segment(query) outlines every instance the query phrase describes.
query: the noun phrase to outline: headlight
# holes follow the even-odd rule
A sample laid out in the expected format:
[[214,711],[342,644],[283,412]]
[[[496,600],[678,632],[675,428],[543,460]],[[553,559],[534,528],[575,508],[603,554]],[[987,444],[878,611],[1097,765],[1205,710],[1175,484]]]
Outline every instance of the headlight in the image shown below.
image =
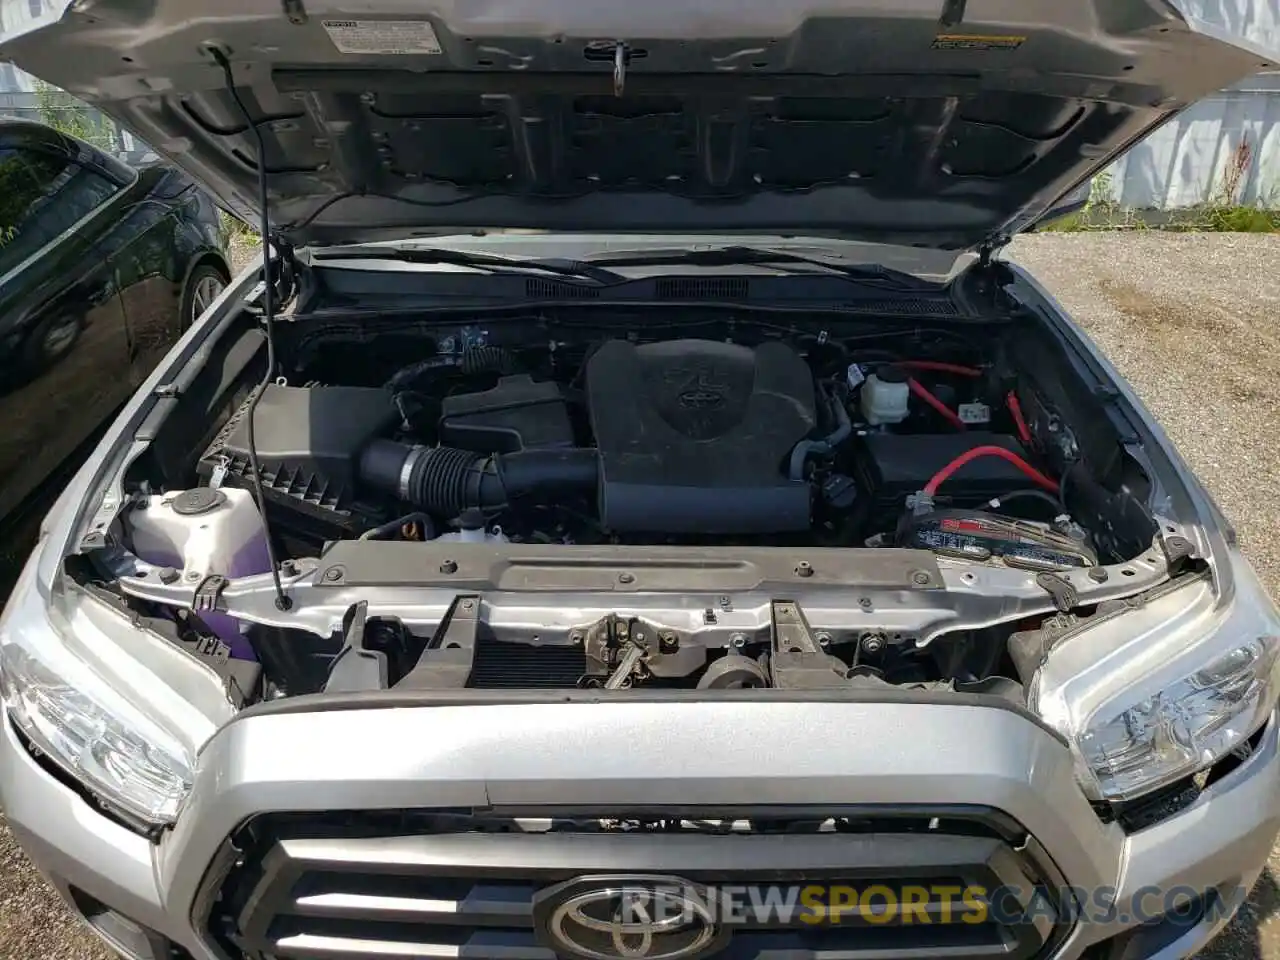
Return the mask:
[[183,745],[138,715],[134,709],[70,663],[62,671],[35,658],[14,643],[0,647],[0,671],[11,718],[25,734],[71,774],[110,803],[146,822],[161,823],[173,819],[192,782],[192,757]]
[[1276,705],[1280,624],[1275,609],[1247,562],[1232,550],[1233,596],[1220,604],[1207,577],[1167,589],[1140,606],[1123,608],[1054,646],[1031,687],[1032,707],[1071,741],[1081,782],[1093,800],[1129,801],[1206,768],[1243,743],[1262,726]]
[[198,747],[217,728],[207,710],[231,712],[228,704],[208,695],[207,671],[185,653],[154,634],[140,629],[111,609],[78,591],[53,592],[48,600],[35,587],[35,563],[30,564],[15,588],[0,621],[0,691],[9,718],[36,747],[107,806],[128,821],[147,827],[172,822],[190,790]]

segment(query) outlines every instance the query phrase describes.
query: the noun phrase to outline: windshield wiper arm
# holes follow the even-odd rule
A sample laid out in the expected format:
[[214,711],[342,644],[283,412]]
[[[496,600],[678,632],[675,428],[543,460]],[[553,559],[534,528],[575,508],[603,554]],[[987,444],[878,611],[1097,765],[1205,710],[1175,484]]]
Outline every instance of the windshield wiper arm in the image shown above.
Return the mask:
[[496,274],[505,273],[527,273],[548,274],[558,277],[604,285],[627,282],[630,278],[603,267],[588,263],[562,259],[520,259],[437,248],[361,247],[330,247],[312,251],[313,258],[325,260],[392,260],[410,263],[461,266]]
[[838,275],[858,283],[899,291],[937,291],[940,285],[905,272],[875,264],[850,264],[831,259],[804,255],[782,249],[733,245],[708,249],[668,248],[606,254],[586,261],[557,258],[514,258],[438,248],[398,247],[329,247],[310,252],[314,258],[324,260],[396,260],[409,263],[453,265],[494,273],[533,273],[604,286],[625,283],[635,279],[610,268],[670,265],[686,265],[698,267],[757,266],[779,268],[787,272],[805,274],[820,272]]
[[593,265],[620,267],[655,265],[731,266],[738,265],[754,265],[774,267],[803,266],[812,269],[793,272],[813,272],[813,268],[859,281],[902,290],[937,290],[939,285],[906,272],[874,264],[850,264],[831,259],[804,255],[781,249],[738,245],[694,250],[676,248],[647,250],[630,253],[607,254],[590,259]]

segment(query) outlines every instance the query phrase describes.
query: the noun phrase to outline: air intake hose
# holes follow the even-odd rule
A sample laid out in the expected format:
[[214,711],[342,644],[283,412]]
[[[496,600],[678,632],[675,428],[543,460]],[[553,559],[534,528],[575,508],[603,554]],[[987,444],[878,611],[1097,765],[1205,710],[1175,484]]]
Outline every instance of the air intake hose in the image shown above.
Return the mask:
[[562,495],[567,491],[593,492],[598,478],[598,458],[594,448],[550,448],[495,455],[481,455],[457,448],[412,446],[381,438],[370,443],[361,456],[360,475],[363,482],[433,514],[453,518],[469,508],[492,509],[505,506],[519,497],[535,493]]
[[502,375],[512,373],[516,365],[514,356],[504,348],[492,346],[476,346],[457,354],[441,354],[413,363],[397,371],[386,385],[394,394],[409,387],[423,375],[437,369],[453,369],[463,374],[496,373]]

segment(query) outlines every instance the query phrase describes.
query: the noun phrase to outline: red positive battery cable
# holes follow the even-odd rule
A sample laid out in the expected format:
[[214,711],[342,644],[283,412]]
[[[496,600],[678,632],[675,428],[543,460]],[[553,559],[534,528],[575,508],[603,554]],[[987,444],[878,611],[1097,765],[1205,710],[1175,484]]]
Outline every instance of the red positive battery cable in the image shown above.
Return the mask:
[[[908,369],[950,373],[956,375],[976,378],[982,376],[982,371],[978,368],[941,361],[923,360],[907,360],[899,365]],[[913,393],[930,406],[951,423],[961,429],[965,429],[964,422],[924,387],[911,379],[909,385]],[[1015,393],[1012,389],[1006,396],[1006,403],[1020,440],[1024,443],[1030,442],[1031,434]]]
[[946,372],[969,377],[978,377],[982,376],[982,371],[977,368],[940,361],[920,360],[903,361],[900,366],[911,369]]
[[957,428],[961,430],[966,429],[966,425],[956,412],[951,409],[913,378],[908,378],[907,382],[910,392],[919,398],[932,408],[941,416]]
[[1007,461],[1038,485],[1056,494],[1059,490],[1059,485],[1015,453],[1004,448],[992,445],[980,445],[966,451],[955,458],[932,477],[924,488],[923,493],[929,496],[935,495],[939,487],[962,467],[976,459],[987,456],[998,457]]
[[1007,394],[1006,403],[1020,440],[1025,444],[1030,442],[1031,434],[1027,423],[1023,415],[1016,393],[1012,390]]

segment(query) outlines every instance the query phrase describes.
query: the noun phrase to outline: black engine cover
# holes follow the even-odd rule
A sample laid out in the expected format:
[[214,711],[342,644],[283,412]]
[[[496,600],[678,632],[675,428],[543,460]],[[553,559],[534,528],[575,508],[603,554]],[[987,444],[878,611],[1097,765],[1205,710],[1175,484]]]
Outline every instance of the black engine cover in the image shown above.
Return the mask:
[[755,348],[704,340],[675,340],[637,346],[623,341],[609,341],[589,359],[586,380],[591,423],[600,455],[600,509],[603,526],[617,532],[737,534],[808,530],[810,522],[810,485],[786,478],[785,465],[794,446],[815,428],[817,420],[814,380],[804,360],[785,344],[770,342]]

